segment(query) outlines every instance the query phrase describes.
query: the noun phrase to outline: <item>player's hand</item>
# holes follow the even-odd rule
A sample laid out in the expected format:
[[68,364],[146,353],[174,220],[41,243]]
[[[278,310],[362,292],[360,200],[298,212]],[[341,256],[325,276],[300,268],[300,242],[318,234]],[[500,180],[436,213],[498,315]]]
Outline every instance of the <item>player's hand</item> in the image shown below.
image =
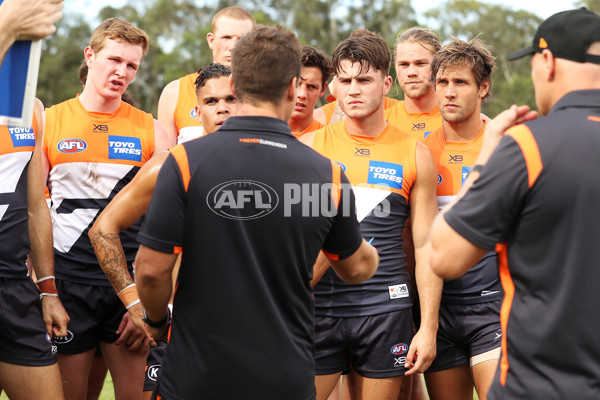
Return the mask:
[[64,0],[4,0],[0,6],[0,25],[3,30],[10,30],[13,34],[14,40],[41,39],[55,32],[56,28],[55,23],[62,18],[62,10],[64,6]]
[[409,376],[421,372],[425,372],[430,366],[436,355],[436,342],[437,330],[425,328],[422,327],[414,336],[408,351],[406,358],[405,368],[407,368],[405,375]]
[[150,327],[142,321],[143,315],[143,308],[140,302],[130,308],[128,311],[129,316],[132,323],[145,334],[149,342],[150,346],[155,347],[157,344],[152,336],[152,333]]
[[498,145],[506,130],[515,125],[534,119],[538,117],[537,111],[531,111],[528,105],[520,106],[512,105],[509,109],[505,110],[496,116],[496,117],[486,124],[484,136],[480,153],[477,159],[477,164],[485,164],[489,158],[489,157]]
[[41,300],[43,316],[43,319],[48,333],[51,338],[58,337],[63,337],[67,336],[67,325],[70,319],[60,300],[57,296],[42,296]]
[[137,327],[132,321],[129,312],[126,312],[123,317],[120,325],[116,332],[120,336],[114,344],[120,345],[124,344],[131,352],[147,352],[150,342],[149,338],[145,331]]

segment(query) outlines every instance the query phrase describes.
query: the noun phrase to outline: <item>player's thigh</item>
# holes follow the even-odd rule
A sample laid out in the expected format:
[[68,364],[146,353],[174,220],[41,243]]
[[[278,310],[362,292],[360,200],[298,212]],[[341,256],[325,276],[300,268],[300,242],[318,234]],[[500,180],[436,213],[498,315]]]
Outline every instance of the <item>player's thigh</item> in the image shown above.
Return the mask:
[[406,377],[402,376],[378,379],[368,378],[353,372],[354,386],[355,390],[354,397],[357,400],[397,400],[403,381]]
[[33,399],[40,400],[49,400],[62,399],[64,395],[61,380],[60,372],[57,364],[36,367],[11,364],[0,362],[0,384],[8,396],[12,400],[29,400]]
[[146,359],[149,352],[132,352],[125,346],[113,343],[101,342],[100,344],[103,354],[112,377],[116,398],[131,399],[137,399],[142,400],[145,373]]
[[325,375],[315,375],[316,397],[317,400],[327,400],[333,391],[336,386],[340,381],[341,372]]
[[431,400],[473,400],[473,384],[471,372],[467,364],[433,372],[425,372],[425,379],[427,386],[427,391]]
[[63,384],[64,393],[66,399],[83,399],[87,394],[87,388],[89,375],[93,361],[95,349],[91,349],[85,352],[74,354],[58,354],[58,365],[60,369],[60,374]]
[[[480,400],[487,400],[487,393],[494,379],[499,361],[500,353],[500,349],[495,349],[481,355],[482,356],[487,356],[484,360],[473,365],[471,369],[476,390]],[[481,361],[484,357],[480,357]]]

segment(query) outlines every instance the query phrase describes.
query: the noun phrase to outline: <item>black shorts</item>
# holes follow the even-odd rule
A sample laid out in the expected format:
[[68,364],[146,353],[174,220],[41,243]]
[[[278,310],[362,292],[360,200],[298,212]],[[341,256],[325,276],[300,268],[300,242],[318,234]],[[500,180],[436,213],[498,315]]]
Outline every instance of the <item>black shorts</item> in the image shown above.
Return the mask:
[[166,352],[167,346],[167,340],[157,340],[157,347],[151,347],[147,358],[145,378],[143,391],[153,391],[155,388]]
[[56,340],[58,347],[58,352],[62,354],[78,354],[97,347],[101,341],[109,343],[115,342],[120,337],[116,333],[126,309],[112,287],[85,285],[56,279],[57,288],[64,306],[70,318],[67,337]]
[[51,365],[57,362],[57,348],[52,342],[46,330],[42,315],[42,311],[38,288],[31,279],[18,279],[0,278],[0,361],[11,364],[30,366],[44,366]]
[[472,357],[500,348],[502,335],[499,316],[501,300],[476,304],[441,304],[439,314],[439,326],[437,336],[437,355],[427,372],[434,372],[444,370],[469,363]]
[[403,376],[406,370],[404,366],[407,352],[414,334],[411,308],[407,309],[378,315],[346,318],[317,316],[315,320],[316,374],[321,375],[332,374],[348,370],[350,367],[362,376],[375,379]]

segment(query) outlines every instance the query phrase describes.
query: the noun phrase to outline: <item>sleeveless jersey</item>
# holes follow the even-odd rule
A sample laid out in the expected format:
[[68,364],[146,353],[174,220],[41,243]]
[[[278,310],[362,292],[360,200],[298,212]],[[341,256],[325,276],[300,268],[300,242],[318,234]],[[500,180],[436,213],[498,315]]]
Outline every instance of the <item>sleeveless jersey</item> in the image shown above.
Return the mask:
[[380,264],[376,273],[368,280],[360,284],[348,284],[342,281],[330,267],[314,289],[317,315],[339,317],[352,317],[385,313],[411,307],[410,292],[410,277],[406,269],[406,260],[402,235],[406,220],[409,216],[409,195],[416,178],[416,165],[415,156],[417,140],[389,124],[383,132],[376,137],[350,136],[345,127],[345,120],[316,131],[313,148],[325,156],[340,164],[353,187],[356,199],[357,214],[363,238],[377,248],[380,256]]
[[196,72],[179,78],[179,92],[176,106],[174,110],[173,119],[178,132],[177,143],[182,143],[203,135],[203,130],[202,123],[197,120],[195,108],[197,104],[197,98],[195,90],[195,81],[198,75]]
[[27,190],[27,171],[30,160],[35,147],[35,136],[38,129],[35,116],[33,122],[33,128],[25,128],[0,126],[0,240],[2,244],[0,252],[0,277],[16,279],[29,277],[25,261],[30,249],[28,230]]
[[[473,142],[446,142],[442,127],[426,137],[424,142],[431,151],[438,170],[438,176],[437,197],[440,210],[451,202],[459,191],[476,159],[481,148],[485,124],[484,120],[484,125]],[[489,251],[477,264],[464,275],[458,279],[445,281],[442,296],[442,302],[452,304],[474,304],[501,299],[501,285],[499,279],[497,254]]]
[[[133,177],[154,152],[154,121],[151,115],[122,102],[120,108],[114,113],[87,112],[77,97],[49,108],[46,113],[46,123],[43,141],[43,149],[50,163],[50,171],[48,181],[52,202],[51,213],[52,217],[55,255],[55,273],[57,277],[72,282],[102,286],[111,286],[99,265],[88,237],[88,232],[96,217],[108,203]],[[120,236],[129,265],[133,262],[138,247],[136,237],[140,221],[121,233]]]
[[[329,124],[333,115],[337,102],[337,100],[334,101],[326,104],[319,108],[325,113],[327,124]],[[384,107],[386,110],[395,106],[401,101],[393,98],[385,97],[384,100]]]
[[442,118],[438,107],[436,106],[431,112],[424,112],[408,113],[405,108],[405,102],[403,100],[394,106],[385,110],[385,118],[388,122],[402,130],[413,135],[422,142],[427,136],[442,126]]
[[292,134],[297,138],[301,138],[300,137],[307,133],[315,131],[324,127],[323,126],[320,122],[316,121],[318,120],[313,120],[311,124],[306,128],[303,130],[299,132],[293,132],[292,130]]

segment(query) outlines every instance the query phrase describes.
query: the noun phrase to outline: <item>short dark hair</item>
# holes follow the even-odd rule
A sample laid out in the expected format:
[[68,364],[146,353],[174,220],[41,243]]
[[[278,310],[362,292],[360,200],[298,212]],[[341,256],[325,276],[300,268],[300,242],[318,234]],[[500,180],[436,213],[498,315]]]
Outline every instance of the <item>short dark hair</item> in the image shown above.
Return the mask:
[[354,34],[340,43],[335,50],[332,57],[333,67],[336,74],[340,72],[340,64],[342,60],[348,60],[354,62],[359,62],[361,65],[361,72],[373,68],[380,71],[385,75],[389,75],[391,60],[391,53],[387,44],[380,35],[362,29],[359,35]]
[[310,46],[303,46],[301,49],[302,54],[301,63],[302,67],[315,67],[319,68],[322,74],[322,89],[331,77],[333,71],[331,61],[329,57],[319,50]]
[[490,87],[484,99],[491,95],[492,75],[495,65],[495,58],[491,53],[488,47],[480,40],[476,37],[468,42],[453,37],[452,41],[441,48],[435,55],[431,64],[431,77],[435,83],[437,74],[450,66],[463,66],[470,67],[473,74],[479,87],[486,81],[489,81]]
[[234,90],[239,101],[244,102],[267,102],[275,104],[282,100],[289,85],[294,77],[299,78],[301,70],[301,55],[300,46],[294,33],[280,26],[273,26],[257,25],[253,30],[241,37],[232,51],[232,70]]
[[211,79],[221,77],[227,77],[231,75],[231,69],[223,64],[217,63],[212,63],[207,66],[202,67],[197,71],[198,75],[195,81],[196,93],[197,95],[201,88],[205,86],[206,82]]

